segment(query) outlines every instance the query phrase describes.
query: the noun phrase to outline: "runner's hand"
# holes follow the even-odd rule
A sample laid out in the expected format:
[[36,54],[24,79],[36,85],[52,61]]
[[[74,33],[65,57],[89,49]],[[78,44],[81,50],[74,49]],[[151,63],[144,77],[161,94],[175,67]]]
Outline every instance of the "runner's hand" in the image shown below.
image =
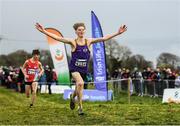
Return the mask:
[[26,79],[29,78],[29,75],[24,75]]
[[127,31],[127,26],[125,25],[123,25],[119,28],[118,33],[121,34],[126,31]]
[[38,24],[40,23],[35,23],[37,24],[35,25],[37,30],[39,30],[39,31],[44,33],[44,29],[45,30],[42,25]]

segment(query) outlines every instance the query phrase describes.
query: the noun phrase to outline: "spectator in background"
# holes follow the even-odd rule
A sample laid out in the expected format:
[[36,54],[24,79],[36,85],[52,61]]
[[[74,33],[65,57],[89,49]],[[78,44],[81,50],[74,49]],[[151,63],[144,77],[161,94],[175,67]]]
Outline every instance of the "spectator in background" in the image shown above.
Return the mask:
[[175,84],[175,88],[180,88],[180,77],[177,73],[176,75]]
[[156,75],[154,70],[150,68],[148,68],[147,72],[148,70],[148,76],[147,80],[148,78],[147,89],[147,94],[151,95],[149,96],[151,97],[155,96],[155,77]]
[[135,90],[138,95],[139,96],[143,95],[142,85],[141,81],[142,82],[141,78],[142,80],[142,73],[139,71],[138,70],[136,66],[134,69],[134,73],[133,71],[131,78],[132,78],[132,83],[134,84]]
[[55,69],[51,70],[53,71],[53,84],[56,85],[57,85],[58,81],[58,79]]
[[25,91],[25,88],[23,84],[24,80],[24,75],[22,71],[22,65],[19,69],[19,71],[17,79],[18,92],[24,93],[23,92]]
[[3,79],[3,69],[4,68],[0,67],[0,87],[2,85]]
[[167,75],[167,68],[163,68],[161,71],[161,79],[163,79],[163,80],[168,78]]
[[88,72],[85,79],[84,89],[88,89],[88,82],[91,82],[92,81],[92,77],[91,73]]
[[[40,78],[38,82],[39,84],[39,90],[38,88],[39,92],[41,92],[42,86],[42,85],[46,85],[47,80],[46,82],[46,76],[45,71]],[[46,93],[46,89],[45,87],[45,91]]]
[[163,94],[163,90],[166,88],[168,88],[168,80],[169,76],[168,75],[167,68],[163,68],[163,70],[161,72],[162,85],[162,89],[160,94]]
[[[112,76],[111,79],[116,80],[118,76],[118,69],[115,69],[113,73],[112,72]],[[119,82],[115,81],[113,83],[113,88],[115,92],[115,94],[118,90],[118,83]]]
[[6,86],[6,82],[5,71],[6,70],[4,66],[2,68],[2,79],[1,77],[2,81],[1,79],[2,85],[2,86]]
[[46,83],[48,86],[48,90],[49,94],[52,94],[51,90],[51,86],[54,80],[53,79],[53,73],[52,68],[47,65],[46,66],[45,70],[46,78]]
[[10,72],[8,68],[6,67],[4,67],[4,77],[5,81],[4,86],[6,86],[8,89],[10,87],[9,84],[10,77],[9,79]]
[[7,88],[10,88],[11,90],[13,83],[13,73],[12,69],[9,69],[8,82]]
[[154,78],[155,84],[155,96],[161,95],[161,93],[160,89],[162,89],[162,84],[161,77],[161,73],[159,68],[157,68],[154,73],[155,74]]
[[130,70],[128,69],[123,68],[123,72],[121,78],[122,76],[123,81],[122,79],[121,86],[122,91],[123,90],[127,90],[128,88],[128,79],[130,76]]
[[175,86],[175,81],[176,77],[175,72],[171,72],[173,71],[169,68],[167,69],[168,79],[168,88],[174,88]]
[[117,79],[118,75],[118,69],[114,69],[116,70],[112,73],[112,79]]
[[122,75],[122,71],[120,67],[118,70],[118,74],[117,78],[120,79],[121,79]]

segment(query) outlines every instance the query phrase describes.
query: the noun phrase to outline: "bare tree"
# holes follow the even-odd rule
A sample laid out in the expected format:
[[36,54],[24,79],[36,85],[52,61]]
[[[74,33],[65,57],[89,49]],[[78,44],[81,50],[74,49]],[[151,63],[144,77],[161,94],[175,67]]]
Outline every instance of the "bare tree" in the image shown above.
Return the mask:
[[115,69],[116,69],[122,66],[122,62],[130,57],[132,53],[129,48],[125,46],[121,46],[116,40],[112,39],[110,40],[106,42],[105,41],[106,57],[107,60],[106,61],[109,73],[111,75],[114,70]]
[[0,57],[0,61],[1,59],[4,60],[4,63],[0,62],[0,65],[12,66],[16,66],[17,67],[23,65],[24,61],[32,55],[23,50],[18,50],[16,51],[11,53],[7,55],[1,55]]
[[144,56],[140,55],[141,54],[137,54],[132,56],[131,57],[123,62],[123,66],[132,70],[136,67],[137,68],[140,70],[144,70],[142,69],[149,67],[153,67],[153,63],[150,61],[145,60]]
[[110,58],[108,59],[112,59],[114,58],[118,60],[118,61],[127,59],[132,53],[130,49],[129,48],[125,46],[121,46],[116,40],[112,39],[108,41],[105,43],[106,55]]
[[176,55],[169,53],[161,53],[157,59],[157,66],[160,67],[167,67],[178,68],[176,67],[180,66],[180,57]]

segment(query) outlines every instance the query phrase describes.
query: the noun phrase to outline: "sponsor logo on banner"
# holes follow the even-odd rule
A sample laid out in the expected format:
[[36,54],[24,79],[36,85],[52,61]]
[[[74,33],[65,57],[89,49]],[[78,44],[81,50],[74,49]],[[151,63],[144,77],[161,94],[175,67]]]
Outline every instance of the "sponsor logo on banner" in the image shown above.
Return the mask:
[[59,61],[63,60],[64,56],[63,52],[61,50],[57,49],[56,51],[55,58],[58,62]]
[[[111,90],[108,91],[108,93],[104,91],[95,90],[87,89],[85,90],[83,90],[83,96],[82,100],[95,101],[104,101],[113,100],[113,91]],[[70,94],[73,94],[71,93],[75,91],[71,89],[66,89],[68,90],[64,90],[64,94],[63,98],[66,100],[70,98]]]
[[[50,51],[54,66],[56,70],[58,80],[58,84],[62,85],[66,85],[70,86],[70,79],[68,63],[67,58],[65,44],[56,40],[51,38],[52,37],[47,36],[47,40],[49,45]],[[62,37],[62,34],[57,30],[53,28],[46,28],[47,31]]]

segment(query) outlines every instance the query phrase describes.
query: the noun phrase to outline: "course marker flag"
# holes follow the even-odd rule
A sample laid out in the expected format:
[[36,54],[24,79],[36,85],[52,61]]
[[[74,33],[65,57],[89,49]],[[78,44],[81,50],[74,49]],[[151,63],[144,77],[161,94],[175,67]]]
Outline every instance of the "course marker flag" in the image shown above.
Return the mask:
[[[105,59],[106,61],[105,54],[105,47],[104,42],[100,42],[93,44],[93,68],[94,78],[95,86],[97,90],[106,91],[107,91],[107,83],[103,81],[105,81],[107,80],[106,73],[106,63]],[[92,37],[95,38],[103,37],[103,35],[101,27],[99,21],[97,17],[92,10],[91,14],[92,28]],[[100,83],[98,82],[102,82],[103,83]],[[97,82],[99,83],[96,83]]]

